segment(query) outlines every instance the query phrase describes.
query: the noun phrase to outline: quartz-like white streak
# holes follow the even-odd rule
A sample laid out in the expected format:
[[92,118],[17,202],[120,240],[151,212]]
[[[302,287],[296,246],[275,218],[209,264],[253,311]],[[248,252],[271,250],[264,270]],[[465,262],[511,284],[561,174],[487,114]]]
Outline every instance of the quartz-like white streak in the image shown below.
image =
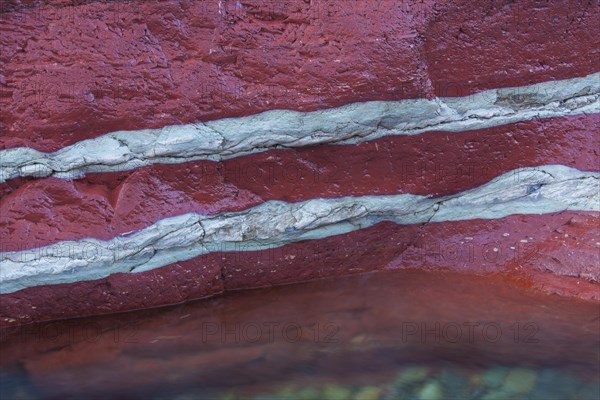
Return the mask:
[[92,239],[63,242],[27,251],[0,253],[0,293],[9,293],[32,286],[98,279],[119,272],[136,272],[147,271],[216,251],[237,251],[243,244],[243,250],[258,250],[282,246],[288,243],[337,235],[368,227],[383,221],[392,221],[399,224],[416,224],[434,222],[479,219],[495,219],[514,214],[541,214],[570,210],[600,211],[600,173],[585,172],[559,165],[550,165],[541,167],[518,169],[505,174],[480,187],[453,195],[436,198],[409,194],[315,199],[294,203],[270,201],[246,210],[209,216],[187,214],[165,219],[132,234],[119,236],[107,241]]
[[87,173],[130,170],[154,163],[181,163],[201,159],[220,160],[277,148],[290,148],[328,143],[333,144],[353,144],[391,135],[413,135],[435,130],[454,132],[484,128],[534,119],[600,112],[600,72],[589,76],[559,81],[551,81],[522,87],[494,89],[465,97],[425,99],[413,99],[387,102],[379,101],[356,103],[336,108],[304,113],[287,110],[274,110],[246,117],[222,119],[208,122],[133,131],[118,131],[96,138],[82,141],[52,153],[43,153],[27,147],[16,148],[0,151],[0,183],[19,176],[73,178]]

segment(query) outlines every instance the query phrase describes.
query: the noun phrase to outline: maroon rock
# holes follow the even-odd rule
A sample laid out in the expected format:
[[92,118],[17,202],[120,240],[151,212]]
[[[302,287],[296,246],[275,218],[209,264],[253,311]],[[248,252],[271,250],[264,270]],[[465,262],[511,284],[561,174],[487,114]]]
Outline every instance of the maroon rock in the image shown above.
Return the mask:
[[597,150],[600,146],[600,136],[593,133],[600,122],[600,114],[543,120],[536,120],[486,129],[456,133],[432,132],[414,136],[388,137],[358,145],[320,146],[290,150],[275,150],[234,159],[219,163],[204,161],[170,165],[156,165],[121,173],[90,174],[80,180],[68,181],[55,178],[29,181],[17,190],[4,197],[0,205],[0,233],[4,239],[1,251],[30,249],[64,240],[75,240],[91,237],[107,240],[117,235],[144,228],[161,219],[190,212],[206,214],[243,210],[268,200],[301,201],[317,197],[328,198],[356,195],[407,193],[438,196],[456,193],[481,185],[502,174],[517,168],[551,164],[561,164],[584,170],[599,170]]
[[[595,34],[600,13],[598,2],[542,2],[531,0],[516,3],[454,1],[432,2],[282,0],[122,2],[80,1],[13,1],[3,2],[0,44],[1,91],[0,148],[27,146],[47,152],[116,130],[132,130],[251,114],[271,109],[316,110],[360,101],[463,96],[487,89],[583,76],[598,71],[600,37]],[[31,249],[60,241],[93,237],[104,239],[146,227],[159,219],[188,212],[209,214],[240,210],[274,199],[290,201],[350,195],[406,193],[440,196],[472,188],[514,168],[557,163],[598,172],[598,114],[520,123],[461,133],[432,132],[410,137],[390,137],[356,145],[274,150],[221,162],[198,161],[175,165],[155,165],[121,173],[95,174],[72,180],[18,178],[1,185],[0,230],[3,240],[1,251]],[[387,223],[347,234],[256,252],[215,253],[143,273],[113,275],[101,280],[30,288],[0,296],[0,326],[153,307],[182,302],[232,290],[254,288],[375,270],[409,268],[462,271],[500,276],[514,284],[549,293],[599,300],[598,212],[565,212],[548,215],[515,215],[501,219],[451,222],[404,226]]]
[[12,2],[3,15],[0,58],[3,111],[0,120],[0,148],[27,146],[49,151],[114,130],[141,129],[232,116],[240,116],[277,108],[313,110],[367,100],[397,100],[401,98],[464,95],[485,89],[582,76],[597,71],[600,39],[595,33],[600,12],[598,2],[542,2],[531,0],[515,3],[456,1],[449,2],[335,1],[270,0],[172,1],[155,2]]
[[0,326],[5,326],[154,307],[197,299],[225,291],[278,285],[377,270],[408,268],[434,271],[447,270],[489,275],[503,274],[509,282],[534,290],[587,299],[600,300],[598,264],[600,260],[597,245],[600,240],[600,232],[596,229],[600,220],[600,214],[595,212],[562,212],[548,215],[514,215],[502,219],[447,222],[405,226],[384,222],[373,227],[327,238],[294,243],[282,247],[250,252],[241,247],[234,252],[214,252],[183,262],[142,273],[118,273],[101,280],[33,287],[0,296]]

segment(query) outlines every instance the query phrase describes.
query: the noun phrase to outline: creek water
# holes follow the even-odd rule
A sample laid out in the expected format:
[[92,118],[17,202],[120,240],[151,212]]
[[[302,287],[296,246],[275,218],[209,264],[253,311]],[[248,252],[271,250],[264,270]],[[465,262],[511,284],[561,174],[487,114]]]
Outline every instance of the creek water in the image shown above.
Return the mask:
[[164,308],[32,325],[2,330],[0,338],[0,399],[294,399],[370,400],[385,399],[558,399],[600,399],[600,304],[538,293],[505,281],[502,277],[406,270],[365,274],[286,286],[228,293],[221,296]]

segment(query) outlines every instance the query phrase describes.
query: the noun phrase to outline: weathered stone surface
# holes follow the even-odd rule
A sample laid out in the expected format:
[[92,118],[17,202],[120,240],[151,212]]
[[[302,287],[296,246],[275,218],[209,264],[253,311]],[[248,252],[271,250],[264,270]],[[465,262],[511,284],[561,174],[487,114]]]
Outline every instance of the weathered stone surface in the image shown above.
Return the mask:
[[[214,252],[158,269],[137,273],[114,274],[104,279],[63,284],[33,287],[9,294],[0,295],[2,309],[0,323],[3,327],[35,321],[49,320],[146,308],[192,300],[228,290],[247,289],[384,269],[418,269],[430,271],[449,270],[482,274],[501,274],[513,285],[536,291],[599,301],[598,280],[598,246],[600,235],[597,229],[600,213],[568,212],[542,215],[515,215],[499,219],[432,223],[421,225],[399,225],[386,221],[373,227],[317,240],[304,241],[257,251],[244,251],[248,248],[241,246],[234,251]],[[547,268],[556,274],[548,274]]]
[[465,97],[425,99],[411,99],[393,102],[362,102],[331,109],[304,113],[286,110],[276,110],[241,118],[229,118],[201,123],[165,127],[160,129],[133,131],[117,131],[94,139],[84,140],[51,153],[44,153],[25,147],[0,151],[0,183],[9,179],[27,176],[73,178],[87,173],[130,170],[155,163],[177,164],[195,160],[222,160],[279,148],[295,148],[325,144],[355,144],[390,136],[410,136],[432,131],[458,132],[491,127],[529,120],[600,112],[600,72],[584,77],[543,83],[515,88],[494,89]]
[[440,196],[453,194],[479,186],[500,175],[516,168],[552,164],[569,166],[585,171],[599,170],[597,149],[600,145],[600,135],[594,133],[600,123],[600,115],[594,115],[531,121],[486,129],[456,133],[433,132],[410,137],[392,137],[357,145],[339,146],[322,146],[292,150],[277,150],[220,162],[201,161],[175,165],[156,165],[122,173],[91,174],[76,180],[45,179],[31,181],[2,199],[0,206],[0,232],[4,238],[2,252],[41,246],[61,240],[74,240],[90,237],[108,240],[114,236],[144,228],[161,219],[192,212],[211,215],[227,211],[239,211],[269,200],[302,201],[317,197],[324,198],[405,193]]
[[576,77],[596,72],[600,38],[595,34],[600,8],[596,2],[542,2],[531,0],[516,3],[456,1],[449,2],[355,1],[312,0],[174,1],[157,2],[35,2],[36,8],[17,4],[4,12],[0,59],[2,67],[3,112],[0,118],[2,148],[26,146],[46,151],[58,149],[82,139],[118,130],[133,130],[233,116],[247,115],[271,109],[315,110],[361,101],[440,96],[461,96],[487,89]]
[[[0,116],[1,250],[0,324],[13,324],[158,306],[204,297],[227,290],[280,284],[358,272],[392,268],[448,269],[506,276],[507,281],[545,292],[598,300],[600,272],[598,220],[599,74],[600,37],[595,34],[600,13],[598,2],[434,2],[282,0],[111,2],[91,1],[13,1],[1,3],[0,82],[3,109]],[[79,257],[82,244],[133,243],[124,255],[91,260]],[[199,248],[233,243],[241,248],[204,252]],[[527,176],[497,177],[519,168],[529,168]],[[58,254],[45,245],[66,246],[76,253]],[[302,252],[256,260],[278,250]]]
[[234,213],[221,213],[213,216],[186,214],[160,220],[150,226],[105,240],[83,238],[77,241],[65,241],[44,247],[0,253],[0,293],[9,293],[32,286],[98,279],[119,272],[142,272],[216,251],[235,251],[238,245],[250,250],[260,250],[280,247],[288,243],[325,238],[366,228],[384,221],[405,225],[483,219],[497,219],[516,214],[546,214],[570,210],[600,212],[599,173],[585,172],[558,165],[551,165],[512,171],[504,174],[482,186],[448,196],[434,198],[409,194],[312,199],[295,203],[271,201]]

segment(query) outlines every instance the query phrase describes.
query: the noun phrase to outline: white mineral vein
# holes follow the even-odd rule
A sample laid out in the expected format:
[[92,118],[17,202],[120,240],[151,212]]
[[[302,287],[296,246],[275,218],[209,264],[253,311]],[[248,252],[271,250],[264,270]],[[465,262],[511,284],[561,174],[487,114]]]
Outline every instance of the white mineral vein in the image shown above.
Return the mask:
[[237,251],[243,243],[243,250],[259,250],[282,246],[288,243],[337,235],[368,227],[384,221],[406,224],[479,219],[495,219],[514,214],[541,214],[570,210],[600,211],[600,172],[586,172],[560,165],[548,165],[539,167],[518,169],[504,174],[482,186],[453,195],[437,198],[408,194],[315,199],[294,203],[270,201],[240,212],[229,212],[211,216],[187,214],[161,220],[145,229],[105,241],[89,238],[76,241],[66,241],[30,250],[0,253],[0,293],[9,293],[31,286],[98,279],[120,272],[136,272],[147,271],[216,251]]
[[52,153],[43,153],[27,147],[14,148],[0,151],[0,183],[19,176],[72,178],[93,172],[129,170],[155,163],[180,163],[201,159],[220,160],[277,148],[290,148],[321,144],[352,144],[395,135],[413,135],[436,130],[455,132],[485,128],[534,119],[600,112],[600,72],[585,77],[545,82],[528,86],[487,90],[467,97],[361,102],[335,108],[303,113],[289,110],[274,110],[246,117],[232,118],[152,129],[113,132],[93,139],[84,140]]

